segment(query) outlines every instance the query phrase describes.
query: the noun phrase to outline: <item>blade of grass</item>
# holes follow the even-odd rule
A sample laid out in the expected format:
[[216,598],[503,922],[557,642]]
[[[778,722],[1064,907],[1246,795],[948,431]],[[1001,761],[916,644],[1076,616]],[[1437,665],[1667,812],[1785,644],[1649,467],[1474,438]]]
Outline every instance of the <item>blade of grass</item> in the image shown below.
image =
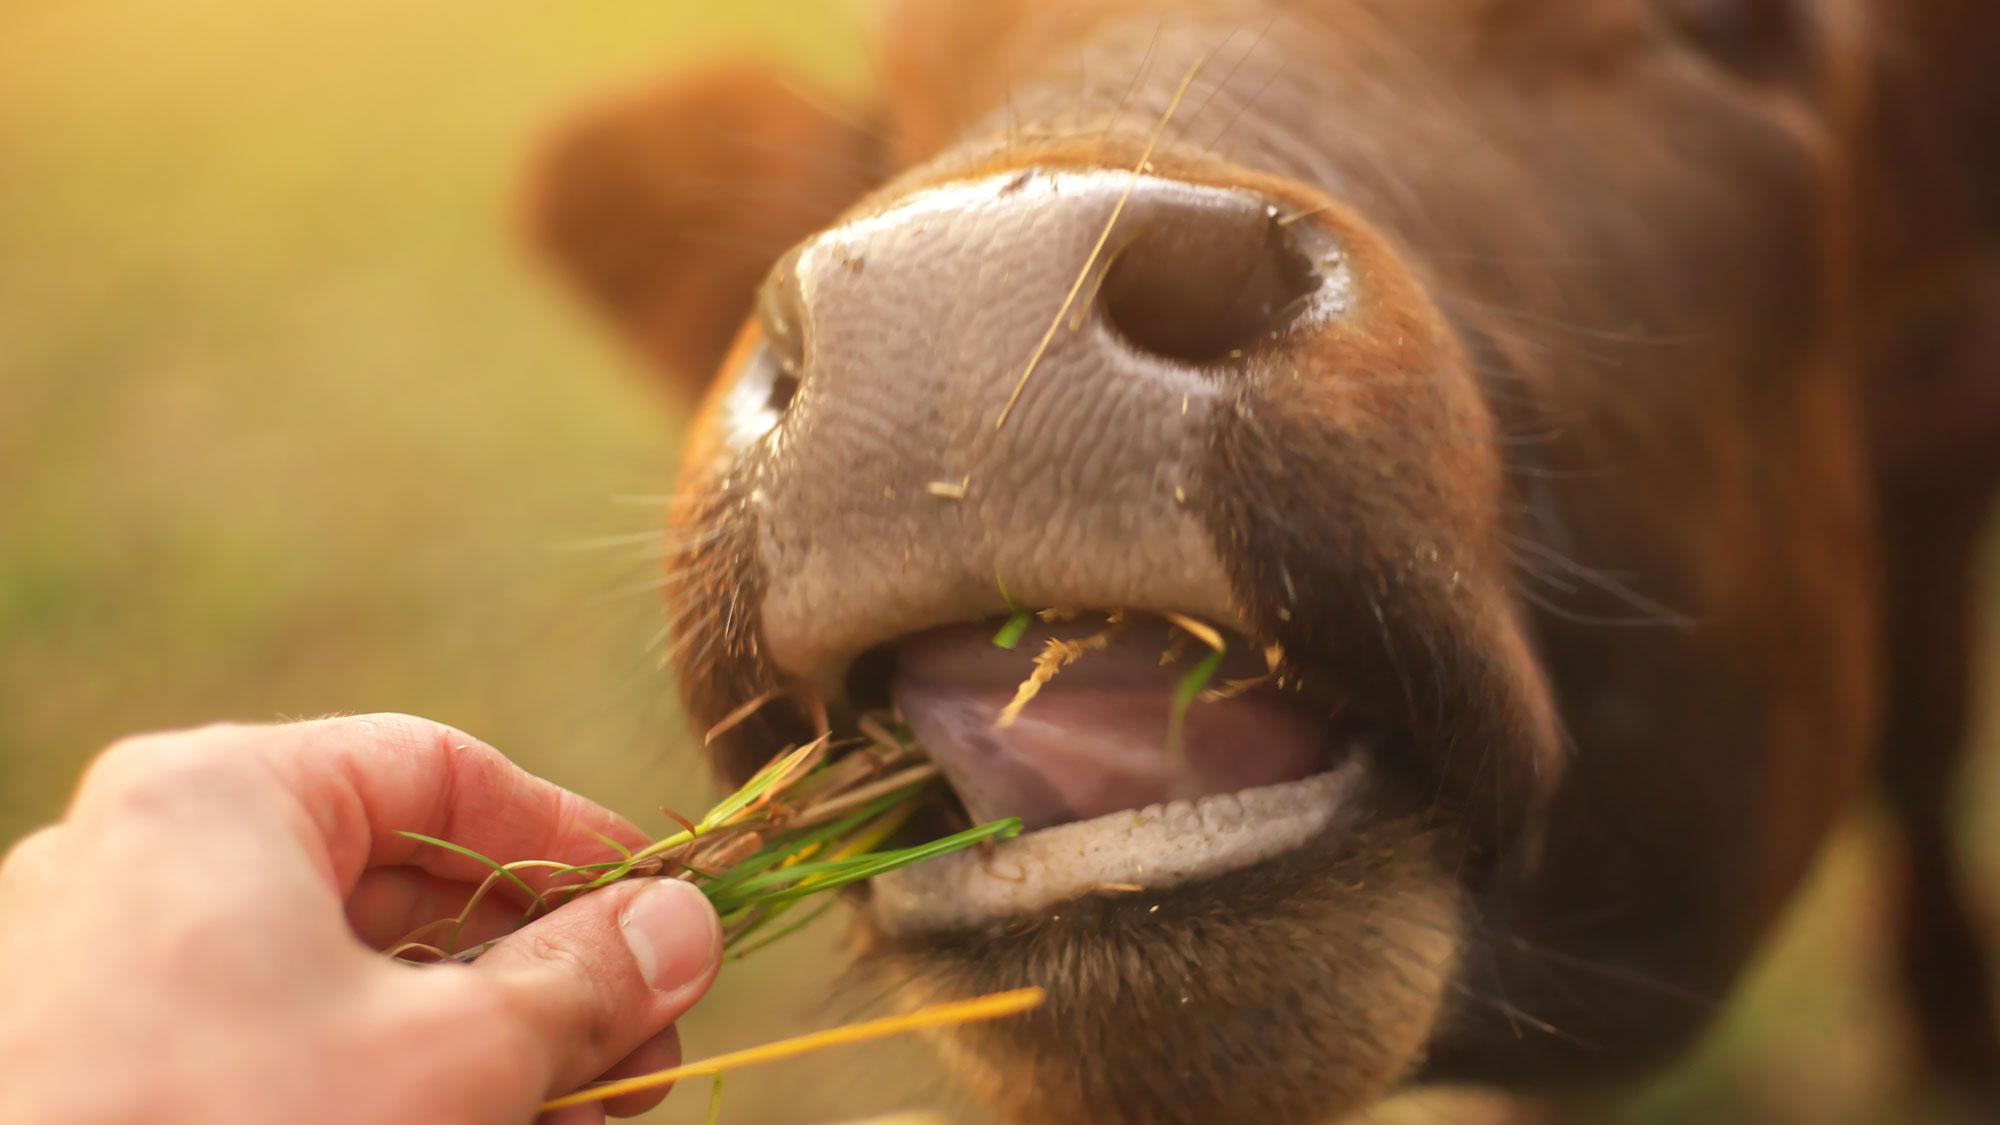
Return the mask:
[[726,893],[740,883],[796,856],[801,856],[831,840],[856,830],[876,816],[906,799],[906,794],[899,791],[881,797],[845,817],[799,832],[779,836],[768,845],[703,887],[711,896]]
[[538,906],[546,908],[546,903],[542,896],[506,866],[467,847],[412,831],[398,830],[398,834],[406,838],[437,847],[472,859],[488,867],[516,886]]
[[703,745],[708,746],[713,744],[718,738],[743,722],[763,707],[782,695],[783,689],[774,687],[756,696],[733,710],[712,726],[703,736]]
[[[902,802],[885,810],[876,818],[850,836],[841,840],[828,862],[852,859],[871,852],[906,824],[915,811],[914,803]],[[795,902],[763,907],[756,918],[729,936],[738,942],[747,934],[760,929],[791,909]],[[801,851],[780,864],[780,870],[804,864],[812,853]],[[799,881],[801,886],[813,882],[812,877]]]
[[1170,623],[1192,636],[1213,650],[1220,651],[1225,649],[1226,645],[1220,631],[1204,622],[1181,613],[1167,613],[1163,615]]
[[905,849],[856,857],[838,862],[846,866],[840,869],[814,873],[817,877],[809,884],[776,891],[760,901],[769,906],[793,901],[969,847],[989,839],[1004,840],[1018,835],[1022,827],[1020,819],[1008,818],[980,826],[931,843]]
[[837,904],[837,899],[829,898],[815,906],[801,917],[754,943],[742,944],[746,939],[783,914],[783,910],[767,913],[763,918],[731,936],[736,947],[727,954],[730,960],[739,960],[752,953],[806,928]]
[[621,862],[630,862],[633,857],[632,851],[615,839],[601,833],[592,832],[593,836],[613,850],[620,858]]
[[908,793],[915,787],[938,776],[939,772],[934,764],[927,762],[909,769],[853,789],[823,803],[809,812],[795,818],[793,825],[804,827],[820,823],[825,818],[845,815],[850,808],[869,802],[885,793]]
[[992,644],[1003,649],[1011,650],[1016,648],[1032,622],[1032,614],[1024,608],[1013,613],[993,638]]
[[697,835],[729,822],[738,814],[747,809],[795,771],[804,760],[822,748],[828,740],[823,736],[798,748],[762,770],[743,786],[712,808],[703,817],[694,830]]
[[585,889],[597,889],[622,879],[639,863],[655,858],[682,847],[726,824],[766,795],[787,778],[808,758],[825,748],[829,738],[822,736],[783,755],[767,765],[736,791],[708,811],[700,821],[691,827],[657,841],[634,853],[625,862],[589,883]]
[[1174,693],[1167,734],[1167,752],[1177,757],[1183,753],[1184,725],[1188,710],[1220,667],[1225,655],[1223,649],[1214,649],[1191,669],[1179,682]]
[[934,1005],[903,1015],[886,1017],[815,1032],[644,1075],[608,1082],[546,1101],[538,1108],[545,1113],[669,1085],[682,1078],[716,1075],[735,1069],[777,1061],[837,1046],[873,1040],[919,1030],[993,1020],[1029,1011],[1046,1002],[1046,992],[1040,988],[1026,988],[965,1000]]
[[718,1125],[720,1117],[721,1103],[724,1084],[724,1076],[721,1072],[713,1076],[705,1119],[705,1125]]
[[915,853],[922,853],[904,862],[913,862],[970,846],[990,838],[1009,838],[1019,831],[1019,820],[1010,819],[992,822],[925,844],[903,849],[804,862],[766,872],[746,879],[729,889],[731,893],[711,898],[719,910],[734,909],[752,896],[774,888],[790,888],[807,879],[825,876],[832,878],[843,877],[856,868],[878,861],[896,859]]
[[1009,650],[1014,649],[1032,622],[1032,615],[1026,606],[1016,600],[996,573],[995,579],[1002,599],[1010,612],[1010,617],[993,638],[993,643],[998,647]]

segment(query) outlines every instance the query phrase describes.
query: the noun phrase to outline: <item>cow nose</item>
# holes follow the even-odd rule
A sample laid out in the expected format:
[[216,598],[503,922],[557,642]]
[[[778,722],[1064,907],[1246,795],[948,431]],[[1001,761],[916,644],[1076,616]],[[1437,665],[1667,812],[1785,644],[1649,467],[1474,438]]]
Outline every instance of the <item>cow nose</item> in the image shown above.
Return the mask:
[[[1090,369],[1086,374],[1174,382],[1190,368],[1207,367],[1215,375],[1271,339],[1322,290],[1339,257],[1331,245],[1304,246],[1283,208],[1252,193],[1126,173],[1028,170],[1006,177],[933,188],[825,233],[780,263],[759,310],[766,334],[783,361],[773,403],[786,405],[808,374],[837,379],[835,368],[864,365],[874,376],[911,390],[909,363],[928,359],[903,336],[928,337],[948,352],[960,390],[1009,390],[1001,405],[1015,397],[1003,376],[1037,367]],[[1088,402],[1096,393],[1087,383],[1052,393]]]
[[940,591],[932,615],[1008,584],[1016,597],[1051,605],[1076,592],[1037,582],[1066,557],[1097,605],[1214,607],[1220,580],[1212,552],[1187,511],[1198,491],[1206,422],[1244,378],[1283,364],[1315,326],[1345,313],[1350,287],[1342,250],[1326,226],[1289,222],[1286,211],[1258,194],[1119,170],[1033,169],[923,189],[830,229],[788,255],[767,283],[759,311],[770,356],[765,384],[742,393],[762,399],[773,426],[758,500],[768,508],[762,547],[772,601],[783,604],[794,587],[827,593],[821,580],[790,582],[824,567],[829,535],[893,542],[895,567],[957,577],[918,584],[904,572],[900,589]]

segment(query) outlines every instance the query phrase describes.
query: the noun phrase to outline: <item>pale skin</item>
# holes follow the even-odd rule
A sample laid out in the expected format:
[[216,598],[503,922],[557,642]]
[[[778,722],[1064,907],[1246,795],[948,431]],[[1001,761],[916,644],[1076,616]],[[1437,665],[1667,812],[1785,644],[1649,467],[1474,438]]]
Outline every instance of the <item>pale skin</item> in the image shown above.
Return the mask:
[[[674,1023],[710,986],[720,958],[719,922],[697,889],[673,880],[633,880],[577,899],[504,938],[473,964],[412,968],[379,952],[418,925],[456,913],[487,872],[474,861],[397,836],[399,828],[453,840],[502,861],[537,858],[593,863],[613,854],[600,835],[634,846],[646,838],[618,815],[522,770],[481,741],[423,718],[382,715],[267,726],[219,726],[126,739],[103,752],[88,769],[63,819],[19,841],[0,865],[0,1121],[56,1122],[531,1122],[540,1101],[597,1079],[664,1069],[680,1061]],[[521,917],[522,901],[498,896],[473,911],[464,942],[505,935]],[[661,1097],[651,1092],[543,1117],[567,1125],[644,1112]]]

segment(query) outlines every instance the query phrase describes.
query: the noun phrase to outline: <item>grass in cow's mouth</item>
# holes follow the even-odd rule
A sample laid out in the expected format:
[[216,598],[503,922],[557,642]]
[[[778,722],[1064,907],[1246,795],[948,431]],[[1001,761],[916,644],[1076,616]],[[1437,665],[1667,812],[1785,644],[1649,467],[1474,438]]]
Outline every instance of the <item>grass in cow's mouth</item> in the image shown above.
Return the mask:
[[[1192,636],[1210,648],[1209,653],[1192,667],[1176,686],[1170,713],[1166,744],[1169,753],[1178,757],[1183,752],[1185,720],[1188,711],[1220,668],[1227,653],[1227,645],[1219,630],[1205,623],[1181,614],[1168,614],[1168,619],[1184,634]],[[1162,654],[1164,663],[1168,654]]]
[[1032,623],[1033,615],[1024,609],[1018,609],[1009,618],[995,635],[993,642],[997,647],[1009,650],[1015,649]]
[[[1015,722],[1021,712],[1062,668],[1074,663],[1089,652],[1105,648],[1124,627],[1125,617],[1123,610],[1113,610],[1108,613],[1106,626],[1098,632],[1073,640],[1049,638],[1042,652],[1035,657],[1030,674],[1019,686],[1014,697],[1001,712],[993,725],[997,728],[1006,728]],[[1061,614],[1061,610],[1045,611],[1045,620],[1052,619],[1046,614]]]
[[1017,647],[1021,639],[1032,624],[1034,616],[1028,608],[1015,600],[1007,590],[1004,582],[999,582],[1000,593],[1010,612],[1010,616],[993,638],[994,645],[1003,649],[1011,650]]
[[[1185,614],[1169,613],[1162,615],[1175,629],[1160,662],[1163,667],[1176,662],[1188,637],[1207,647],[1208,651],[1177,683],[1170,706],[1166,750],[1177,757],[1183,751],[1185,719],[1196,700],[1224,700],[1277,676],[1283,653],[1276,644],[1265,648],[1268,670],[1265,676],[1229,682],[1212,690],[1209,686],[1227,657],[1228,643],[1220,629]],[[1106,628],[1079,639],[1050,638],[994,725],[1000,729],[1010,726],[1048,683],[1063,669],[1089,653],[1106,647],[1126,623],[1127,611],[1114,608],[1105,612]],[[1012,599],[1002,585],[1001,592],[1012,612],[993,638],[995,646],[1009,650],[1016,648],[1036,617],[1046,622],[1073,620],[1080,614],[1076,610],[1058,607],[1032,612]]]

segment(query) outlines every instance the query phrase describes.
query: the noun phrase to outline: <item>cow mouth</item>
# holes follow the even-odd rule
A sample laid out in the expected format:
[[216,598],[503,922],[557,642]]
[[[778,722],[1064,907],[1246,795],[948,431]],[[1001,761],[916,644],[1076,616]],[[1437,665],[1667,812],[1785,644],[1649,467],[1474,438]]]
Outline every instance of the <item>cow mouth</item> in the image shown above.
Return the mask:
[[[1013,840],[918,865],[875,880],[871,908],[877,923],[893,935],[961,929],[1043,911],[1086,894],[1132,894],[1221,874],[1293,851],[1335,826],[1365,772],[1372,732],[1344,703],[1308,697],[1291,683],[1280,653],[1195,623],[1115,613],[1077,614],[1031,626],[1010,649],[995,643],[995,621],[933,628],[882,646],[857,663],[847,685],[850,702],[888,704],[940,770],[950,792],[921,825],[930,832],[1005,817],[1020,818],[1025,832]],[[1060,648],[1071,658],[1023,705],[1017,703],[1024,682]]]

